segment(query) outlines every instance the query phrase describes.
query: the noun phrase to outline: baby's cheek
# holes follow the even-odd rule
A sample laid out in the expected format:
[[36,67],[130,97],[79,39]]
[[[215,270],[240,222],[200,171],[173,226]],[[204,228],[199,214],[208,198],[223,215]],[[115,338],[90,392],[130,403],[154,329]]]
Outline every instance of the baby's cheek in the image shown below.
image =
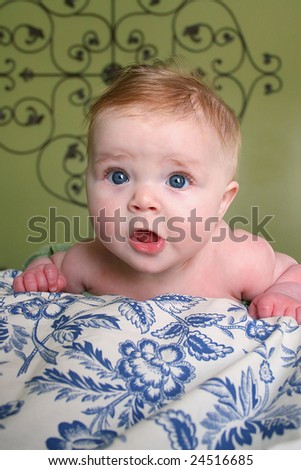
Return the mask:
[[113,212],[109,212],[103,209],[99,213],[99,214],[94,220],[94,229],[95,233],[99,239],[103,242],[108,243],[124,243],[127,241],[128,225],[127,218],[121,215],[121,211],[117,210]]

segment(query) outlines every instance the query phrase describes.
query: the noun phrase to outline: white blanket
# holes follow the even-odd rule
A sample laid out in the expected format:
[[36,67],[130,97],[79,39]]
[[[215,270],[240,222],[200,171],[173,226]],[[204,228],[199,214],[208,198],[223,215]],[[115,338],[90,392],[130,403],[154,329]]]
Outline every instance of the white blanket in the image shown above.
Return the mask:
[[0,272],[0,449],[234,449],[301,449],[301,329],[294,320],[285,317],[254,321],[248,315],[247,309],[243,304],[225,299],[213,299],[167,294],[142,302],[119,296],[88,297],[81,295],[42,293],[15,294],[12,289],[12,281],[17,272],[12,270]]

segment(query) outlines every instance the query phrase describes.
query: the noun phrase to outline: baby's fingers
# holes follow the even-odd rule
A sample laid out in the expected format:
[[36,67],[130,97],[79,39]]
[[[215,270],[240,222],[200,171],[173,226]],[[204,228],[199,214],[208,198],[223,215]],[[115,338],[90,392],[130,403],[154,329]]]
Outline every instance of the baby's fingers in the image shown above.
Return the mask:
[[263,318],[268,318],[272,316],[273,314],[274,306],[274,302],[270,299],[266,297],[262,297],[260,298],[252,300],[254,301],[250,304],[249,308],[249,312],[250,316],[256,319]]
[[36,275],[32,272],[26,272],[14,279],[13,287],[16,292],[24,292],[37,291],[38,289],[38,284],[36,279]]
[[65,278],[62,273],[58,270],[56,266],[52,264],[45,265],[44,272],[44,273],[48,283],[48,288],[47,290],[51,292],[59,292],[63,291],[66,286],[67,283]]
[[67,282],[65,277],[60,273],[59,272],[58,279],[57,288],[57,292],[61,292],[64,291],[67,285]]
[[57,267],[53,264],[49,263],[44,265],[37,266],[24,272],[24,273],[14,279],[13,287],[16,292],[58,292],[63,291],[66,286],[66,280],[64,276],[58,271]]
[[301,306],[299,301],[289,296],[283,294],[275,293],[266,293],[268,294],[263,294],[255,298],[252,302],[249,307],[249,312],[250,316],[256,319],[264,318],[277,317],[282,317],[282,316],[294,318],[301,325]]
[[48,291],[48,282],[43,270],[39,269],[34,270],[36,271],[30,271],[26,272],[26,270],[23,275],[23,281],[25,289],[26,292]]
[[297,308],[293,306],[288,306],[285,311],[284,316],[286,316],[294,318],[297,322],[299,324],[301,324],[301,306],[297,307]]
[[[52,264],[48,264],[44,266],[44,275],[46,280],[47,286],[47,288],[42,290],[46,290],[51,292],[55,292],[59,290],[58,288],[59,272],[56,266]],[[42,276],[41,279],[42,281]]]
[[26,291],[23,280],[23,275],[20,275],[16,277],[13,282],[13,288],[15,292],[26,292]]

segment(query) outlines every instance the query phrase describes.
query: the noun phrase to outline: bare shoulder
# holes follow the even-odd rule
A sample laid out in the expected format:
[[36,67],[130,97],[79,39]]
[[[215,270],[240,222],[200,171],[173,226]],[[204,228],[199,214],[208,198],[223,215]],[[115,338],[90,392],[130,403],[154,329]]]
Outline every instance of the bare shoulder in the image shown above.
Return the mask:
[[224,222],[224,237],[223,246],[220,255],[223,265],[227,267],[226,270],[227,274],[231,280],[235,290],[243,298],[250,300],[259,293],[264,291],[274,282],[276,258],[276,254],[270,244],[264,239],[242,229],[233,230]]
[[222,247],[224,255],[227,257],[231,256],[234,262],[250,262],[255,261],[263,256],[271,261],[275,258],[275,252],[269,243],[263,238],[241,229],[232,230],[226,222],[222,221],[216,235],[215,233],[211,241],[216,242],[222,241]]
[[93,250],[94,244],[96,242],[87,240],[88,241],[77,243],[70,247],[66,253],[64,260],[66,264],[72,263],[73,265],[83,261],[83,260],[87,260],[87,256],[88,258]]
[[67,280],[67,289],[69,292],[80,293],[89,289],[93,279],[97,276],[96,270],[101,269],[102,250],[96,240],[88,241],[74,244],[67,252],[64,258],[61,269]]

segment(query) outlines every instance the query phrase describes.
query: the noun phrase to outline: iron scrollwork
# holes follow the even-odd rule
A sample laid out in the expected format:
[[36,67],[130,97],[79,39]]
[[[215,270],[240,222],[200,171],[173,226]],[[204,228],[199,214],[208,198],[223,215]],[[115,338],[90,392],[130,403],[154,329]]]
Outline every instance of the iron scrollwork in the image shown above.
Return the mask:
[[[113,73],[129,63],[147,63],[157,57],[175,55],[186,56],[201,75],[208,77],[222,96],[233,108],[241,122],[256,90],[265,96],[281,91],[282,81],[279,75],[281,64],[281,57],[263,50],[260,64],[254,59],[235,14],[223,0],[139,0],[95,2],[88,0],[56,0],[14,1],[8,0],[0,4],[0,48],[1,52],[0,73],[0,83],[3,97],[0,112],[1,145],[10,155],[22,155],[37,154],[37,175],[43,187],[58,198],[85,207],[84,172],[86,163],[85,130],[77,124],[82,122],[93,96],[104,86],[110,83]],[[155,32],[164,30],[164,38]],[[64,178],[57,178],[59,172]]]

